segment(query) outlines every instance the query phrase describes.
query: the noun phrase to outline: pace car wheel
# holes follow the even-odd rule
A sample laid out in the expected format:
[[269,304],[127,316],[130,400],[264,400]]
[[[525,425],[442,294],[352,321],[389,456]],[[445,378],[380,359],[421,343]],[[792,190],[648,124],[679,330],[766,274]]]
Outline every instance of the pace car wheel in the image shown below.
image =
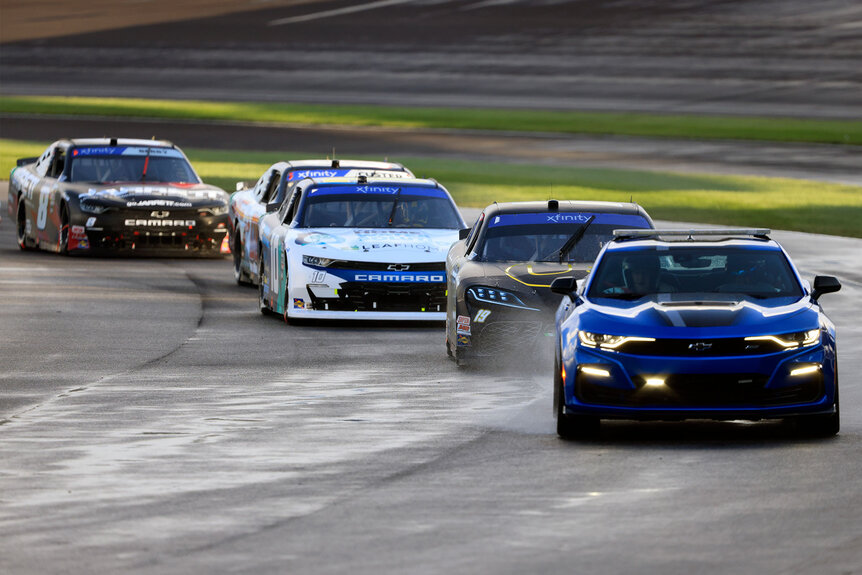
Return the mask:
[[17,239],[18,245],[21,250],[28,250],[33,249],[34,245],[26,236],[26,209],[24,197],[20,195],[18,199],[17,222]]
[[795,420],[796,430],[801,437],[820,438],[831,437],[839,433],[840,427],[840,414],[837,375],[836,377],[835,406],[835,413],[824,415],[818,415],[798,416]]
[[232,251],[234,263],[234,272],[235,280],[238,285],[244,286],[253,285],[247,273],[242,268],[242,241],[238,230],[232,247]]
[[557,434],[563,439],[586,439],[595,437],[598,433],[600,428],[600,420],[592,416],[577,415],[565,414],[563,408],[565,403],[559,357],[555,360],[554,369],[554,401],[556,410],[557,422]]
[[68,244],[70,228],[70,215],[68,205],[63,203],[61,207],[61,214],[58,243],[59,253],[63,255],[68,255]]

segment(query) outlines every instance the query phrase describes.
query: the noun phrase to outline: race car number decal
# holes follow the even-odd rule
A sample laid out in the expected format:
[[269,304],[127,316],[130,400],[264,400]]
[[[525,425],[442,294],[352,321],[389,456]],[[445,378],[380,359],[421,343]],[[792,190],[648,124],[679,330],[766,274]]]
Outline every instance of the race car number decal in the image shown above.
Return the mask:
[[50,187],[46,185],[42,187],[39,198],[39,203],[37,217],[37,228],[41,230],[45,229],[47,221],[48,205],[50,197]]
[[486,309],[480,309],[477,313],[474,320],[478,323],[484,323],[487,319],[491,312],[490,310]]

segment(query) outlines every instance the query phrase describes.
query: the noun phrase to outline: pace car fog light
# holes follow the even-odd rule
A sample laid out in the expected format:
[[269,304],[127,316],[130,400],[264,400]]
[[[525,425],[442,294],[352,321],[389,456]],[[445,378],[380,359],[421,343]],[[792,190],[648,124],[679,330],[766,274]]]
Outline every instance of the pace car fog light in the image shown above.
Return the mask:
[[789,376],[799,376],[814,373],[819,371],[821,366],[818,364],[812,364],[808,365],[802,365],[791,370]]
[[660,387],[665,384],[665,380],[661,378],[645,378],[645,387]]
[[610,377],[610,372],[604,369],[586,366],[580,367],[580,371],[585,374],[601,377]]

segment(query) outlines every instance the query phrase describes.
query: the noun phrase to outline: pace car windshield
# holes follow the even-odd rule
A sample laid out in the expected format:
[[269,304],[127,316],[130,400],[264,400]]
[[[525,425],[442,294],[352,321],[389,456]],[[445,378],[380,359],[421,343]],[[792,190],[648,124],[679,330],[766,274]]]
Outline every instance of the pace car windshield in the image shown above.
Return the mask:
[[518,213],[494,216],[489,223],[481,244],[476,249],[482,261],[493,262],[560,262],[593,262],[601,249],[613,236],[613,230],[623,228],[651,228],[650,224],[644,217],[637,215],[594,213]]
[[734,294],[746,299],[799,298],[804,294],[784,254],[777,250],[726,246],[714,247],[704,246],[670,247],[662,246],[661,251],[655,248],[632,251],[606,252],[596,269],[587,296],[593,298],[636,299],[650,295],[676,293],[715,294]]
[[123,182],[196,183],[200,183],[199,179],[185,157],[176,149],[162,147],[114,146],[104,147],[74,148],[69,155],[69,181],[74,182],[106,183]]
[[[307,197],[299,226],[307,228],[330,227],[353,228],[415,228],[458,229],[461,225],[455,206],[447,194],[441,190],[392,186],[360,186],[355,188],[344,187],[312,189]],[[370,191],[362,192],[363,187]]]

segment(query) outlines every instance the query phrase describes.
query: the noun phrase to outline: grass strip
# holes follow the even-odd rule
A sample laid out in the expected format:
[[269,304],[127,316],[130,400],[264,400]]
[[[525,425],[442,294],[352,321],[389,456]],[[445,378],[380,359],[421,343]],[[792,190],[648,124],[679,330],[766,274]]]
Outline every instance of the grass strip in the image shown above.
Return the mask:
[[[493,202],[558,199],[600,200],[639,203],[656,219],[758,227],[856,237],[862,237],[862,187],[795,179],[659,172],[592,168],[543,166],[403,157],[398,159],[422,177],[433,177],[445,185],[461,206],[483,207]],[[281,160],[314,157],[303,153],[228,151],[188,149],[187,154],[204,180],[232,192],[237,181],[254,182],[273,163]],[[0,175],[13,169],[15,158],[39,155],[49,143],[0,140]]]
[[233,102],[221,102],[42,96],[0,96],[0,112],[7,114],[31,114],[136,117],[222,121],[239,121],[315,125],[374,126],[383,127],[490,130],[579,134],[600,134],[701,139],[732,139],[862,145],[862,121],[821,120],[815,119],[587,112],[510,109],[477,109]]

